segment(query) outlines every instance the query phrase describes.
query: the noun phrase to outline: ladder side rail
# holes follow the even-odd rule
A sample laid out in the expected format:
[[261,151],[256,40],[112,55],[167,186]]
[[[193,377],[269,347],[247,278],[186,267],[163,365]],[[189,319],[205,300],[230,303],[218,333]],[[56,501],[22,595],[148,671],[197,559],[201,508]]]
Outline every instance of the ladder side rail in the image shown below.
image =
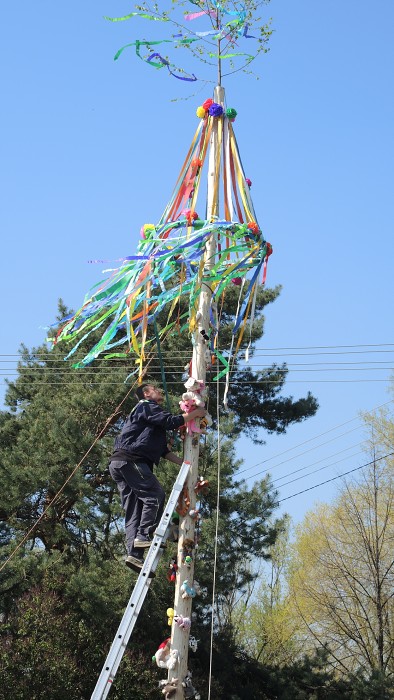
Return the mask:
[[160,546],[165,539],[169,524],[191,465],[187,462],[183,462],[161,519],[154,536],[143,566],[131,595],[100,675],[90,700],[104,700],[109,691],[137,619],[151,582],[150,573],[156,569],[162,553]]

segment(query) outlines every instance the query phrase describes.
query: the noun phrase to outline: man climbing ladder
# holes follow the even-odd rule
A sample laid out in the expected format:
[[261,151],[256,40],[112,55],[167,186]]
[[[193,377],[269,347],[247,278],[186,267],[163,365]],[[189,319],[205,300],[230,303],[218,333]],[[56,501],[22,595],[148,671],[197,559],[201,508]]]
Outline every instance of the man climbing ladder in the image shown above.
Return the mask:
[[206,416],[205,408],[197,408],[190,412],[175,416],[161,407],[164,397],[161,390],[150,384],[144,384],[137,388],[136,395],[139,401],[126,420],[120,434],[116,439],[109,466],[110,475],[116,483],[120,494],[122,506],[125,511],[125,527],[127,551],[126,565],[138,572],[143,568],[143,552],[152,544],[151,536],[163,513],[165,494],[161,484],[153,473],[153,467],[163,457],[176,464],[181,465],[183,460],[171,451],[167,443],[166,431],[178,429],[189,421]]

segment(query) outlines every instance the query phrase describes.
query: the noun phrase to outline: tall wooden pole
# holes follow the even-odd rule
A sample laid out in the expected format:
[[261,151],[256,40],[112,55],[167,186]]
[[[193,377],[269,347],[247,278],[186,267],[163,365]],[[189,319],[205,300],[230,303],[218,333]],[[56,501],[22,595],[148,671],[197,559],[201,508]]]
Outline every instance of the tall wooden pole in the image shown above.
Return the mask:
[[[191,618],[192,598],[182,598],[182,585],[186,580],[189,586],[193,587],[194,573],[194,557],[189,567],[184,562],[184,541],[188,539],[194,541],[195,531],[195,520],[188,515],[180,518],[177,562],[178,566],[174,605],[175,615]],[[210,310],[212,291],[209,286],[203,283],[199,299],[198,318],[198,326],[194,334],[192,362],[192,376],[197,379],[206,381],[206,354],[207,346],[201,331],[208,332],[210,321]],[[212,131],[210,146],[208,169],[207,213],[206,218],[209,222],[212,217],[218,216],[218,191],[219,163],[217,162],[218,152],[218,138],[219,120],[215,120]],[[181,684],[188,671],[189,632],[178,627],[174,621],[172,626],[171,643],[171,649],[176,649],[179,654],[179,660],[175,669],[169,672],[169,678],[175,677],[179,679],[175,700],[184,700],[184,691]],[[196,496],[194,488],[199,476],[199,435],[186,433],[184,444],[184,460],[190,462],[191,466],[185,486],[188,492],[190,500],[190,510],[196,507]],[[214,232],[206,245],[204,270],[208,271],[214,264],[214,259],[216,251],[216,240]],[[220,85],[215,88],[214,101],[224,106],[224,90]]]

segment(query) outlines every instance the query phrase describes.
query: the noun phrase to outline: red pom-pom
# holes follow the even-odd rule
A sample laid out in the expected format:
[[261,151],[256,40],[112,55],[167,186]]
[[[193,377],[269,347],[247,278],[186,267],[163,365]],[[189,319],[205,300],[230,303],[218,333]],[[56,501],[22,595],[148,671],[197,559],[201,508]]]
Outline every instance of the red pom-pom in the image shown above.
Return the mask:
[[208,111],[210,106],[213,104],[214,100],[209,98],[202,104],[202,107],[207,111]]
[[191,163],[191,166],[196,169],[202,166],[202,162],[201,159],[197,158],[194,158]]
[[240,277],[235,277],[237,278],[232,278],[232,280],[231,280],[234,285],[239,286],[242,284],[242,278]]
[[249,188],[252,186],[252,181],[248,178],[246,178],[246,182]]
[[267,258],[273,253],[273,249],[271,244],[268,242],[266,242],[266,256]]
[[254,221],[250,221],[247,226],[249,230],[253,233],[257,234],[259,233],[259,229],[258,224]]
[[180,216],[184,216],[186,219],[189,225],[191,225],[193,221],[199,218],[197,212],[193,210],[187,209],[185,209],[181,211]]

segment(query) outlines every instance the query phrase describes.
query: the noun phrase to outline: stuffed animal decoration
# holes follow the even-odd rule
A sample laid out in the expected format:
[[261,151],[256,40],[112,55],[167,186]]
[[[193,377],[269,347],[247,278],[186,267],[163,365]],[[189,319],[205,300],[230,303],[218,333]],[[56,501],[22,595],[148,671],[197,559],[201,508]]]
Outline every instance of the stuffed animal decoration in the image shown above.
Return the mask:
[[174,511],[171,517],[168,539],[170,539],[174,542],[177,542],[179,538],[179,514],[175,511]]
[[168,625],[171,627],[174,619],[175,612],[173,608],[168,608],[166,612],[167,612],[168,621]]
[[159,681],[159,689],[161,689],[164,696],[166,700],[168,700],[174,696],[176,692],[178,684],[178,678],[173,678],[169,680],[166,679]]
[[176,508],[178,514],[184,517],[187,513],[190,507],[190,499],[188,487],[185,485],[182,490],[179,496]]
[[182,561],[188,566],[190,566],[192,562],[192,558],[193,550],[195,546],[195,541],[190,538],[185,538],[183,541],[183,546],[181,551],[182,557]]
[[204,407],[204,401],[200,394],[192,391],[187,391],[182,394],[182,401],[189,402],[187,401],[194,402],[194,407]]
[[176,581],[176,573],[177,575],[178,566],[176,562],[176,559],[173,558],[170,562],[168,567],[167,574],[167,580],[173,583],[174,582]]
[[187,381],[184,384],[187,391],[191,391],[200,394],[204,399],[206,396],[206,389],[204,380],[199,380],[193,377],[189,377]]
[[180,615],[176,615],[174,619],[177,626],[181,629],[185,630],[189,630],[191,626],[191,619],[188,617],[184,617]]
[[162,668],[166,668],[170,670],[174,669],[179,659],[179,652],[175,649],[170,649],[170,638],[162,643],[156,653],[154,658],[158,667]]
[[186,699],[193,698],[196,700],[201,700],[201,696],[194,687],[192,683],[192,673],[188,669],[186,676],[182,682],[182,686],[184,689],[184,696]]
[[174,669],[179,661],[179,654],[177,650],[176,649],[172,649],[171,651],[170,649],[169,657],[167,661],[166,666],[169,670],[174,670]]
[[152,659],[159,667],[166,667],[165,663],[165,659],[168,655],[170,650],[170,646],[171,638],[168,638],[162,642],[159,647]]
[[209,481],[205,480],[202,476],[200,476],[197,481],[194,487],[194,490],[198,496],[207,494],[209,489]]
[[194,598],[196,595],[196,591],[194,587],[190,587],[187,579],[182,583],[181,587],[182,595],[182,599]]
[[194,636],[190,636],[189,639],[189,647],[193,653],[197,652],[198,644],[199,640],[197,640]]
[[[198,405],[197,401],[193,398],[189,397],[189,392],[182,394],[182,400],[178,403],[182,411],[187,414],[194,410]],[[186,432],[190,434],[195,433],[201,433],[201,429],[198,420],[193,419],[186,422]],[[204,402],[200,399],[199,404],[203,406]]]
[[200,419],[200,429],[202,434],[206,434],[206,428],[211,427],[213,422],[210,414],[206,414],[203,418]]

